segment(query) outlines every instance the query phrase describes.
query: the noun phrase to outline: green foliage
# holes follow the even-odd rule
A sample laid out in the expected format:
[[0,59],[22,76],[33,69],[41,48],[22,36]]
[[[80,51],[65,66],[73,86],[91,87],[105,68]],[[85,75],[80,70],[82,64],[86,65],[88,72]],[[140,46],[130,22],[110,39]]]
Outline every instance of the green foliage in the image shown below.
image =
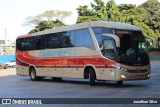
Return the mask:
[[134,22],[133,20],[133,24],[139,27],[140,27],[140,28],[145,36],[152,35],[152,37],[157,38],[157,36],[152,29],[149,29],[151,28],[144,23],[143,22],[139,22],[135,20]]
[[0,44],[5,44],[5,40],[0,40]]
[[90,9],[89,10],[87,5],[83,5],[85,6],[80,6],[77,8],[78,16],[79,16],[77,20],[77,23],[85,22],[98,20],[100,19],[97,17],[97,13]]
[[127,23],[135,25],[141,28],[144,34],[144,35],[149,36],[156,38],[159,36],[160,32],[160,2],[159,4],[158,0],[149,0],[137,7],[135,6],[137,5],[129,4],[124,4],[116,5],[115,1],[114,0],[110,0],[106,3],[101,0],[94,0],[94,3],[91,3],[91,5],[92,9],[89,9],[88,6],[84,5],[85,6],[79,6],[77,9],[78,14],[77,23],[90,21],[101,20],[114,21]]
[[94,12],[98,18],[99,19],[104,20],[108,19],[108,17],[106,13],[107,11],[105,4],[102,0],[94,0],[96,4],[91,3],[91,5],[93,9]]
[[45,21],[43,21],[39,22],[37,26],[29,32],[29,34],[34,33],[45,30],[50,29],[54,27],[64,26],[65,24],[59,20],[58,19],[54,21],[53,20]]
[[[107,4],[106,3],[106,7],[107,13],[106,13],[108,17],[109,22],[110,21],[117,21],[119,18],[120,17],[120,13],[118,8],[115,2],[113,1],[115,0],[109,0]],[[118,17],[118,18],[117,19],[117,17]]]
[[118,5],[118,7],[120,12],[126,11],[131,9],[135,9],[136,7],[136,5],[130,4],[122,4]]
[[34,33],[40,31],[46,30],[47,29],[51,29],[53,27],[62,26],[66,25],[63,22],[64,19],[72,14],[70,11],[65,11],[53,10],[50,10],[46,11],[41,14],[35,16],[31,16],[27,17],[25,23],[22,25],[27,26],[31,26],[35,28],[33,29],[28,33]]
[[144,18],[143,16],[143,22],[149,26],[156,34],[156,35],[160,36],[160,2],[157,0],[149,0],[147,1],[141,5],[137,7],[139,7],[143,8],[147,11],[144,13],[143,14]]

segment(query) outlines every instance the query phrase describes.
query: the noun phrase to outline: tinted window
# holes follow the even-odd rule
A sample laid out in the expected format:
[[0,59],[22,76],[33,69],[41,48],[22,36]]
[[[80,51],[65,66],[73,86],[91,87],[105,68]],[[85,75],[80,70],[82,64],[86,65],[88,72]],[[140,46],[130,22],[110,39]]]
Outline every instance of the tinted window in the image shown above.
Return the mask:
[[26,48],[25,50],[34,50],[35,48],[35,42],[33,38],[31,37],[27,37],[29,38],[25,38],[25,42]]
[[96,38],[99,45],[102,45],[103,38],[102,35],[104,33],[111,33],[112,34],[113,33],[113,29],[109,28],[101,27],[94,27],[92,28]]
[[113,40],[104,40],[103,43],[103,48],[102,52],[103,56],[104,56],[110,59],[114,60],[115,58],[114,48],[114,44]]
[[[31,43],[34,48],[32,49],[34,50],[44,49],[43,48],[43,40],[42,36],[36,36],[32,38],[32,42],[34,39],[34,44],[33,42]],[[27,49],[30,50],[31,50],[31,49]],[[28,43],[30,43],[29,41]]]
[[16,44],[16,48],[21,51],[23,51],[24,44],[23,43],[24,39],[23,38],[21,39],[17,39]]
[[71,34],[68,30],[67,32],[63,32],[62,35],[61,39],[62,41],[62,48],[72,47],[71,40],[70,38]]
[[47,44],[46,48],[51,48],[49,49],[56,48],[61,48],[62,47],[61,44],[61,34],[59,33],[56,33],[47,35],[46,36],[45,38],[47,39],[46,42],[46,46]]
[[75,31],[66,31],[68,32],[63,32],[62,35],[61,39],[62,41],[62,47],[64,48],[71,47],[75,47],[76,42],[76,38]]
[[17,49],[22,51],[33,50],[38,50],[50,48],[48,49],[61,48],[77,47],[75,46],[80,47],[86,47],[92,49],[94,49],[94,47],[92,39],[88,30],[89,29],[81,29],[79,30],[75,30],[63,32],[57,33],[49,34],[38,36],[29,37],[25,38],[17,39],[16,45],[17,43]]
[[112,34],[113,33],[113,29],[109,28],[101,27],[94,27],[92,28],[95,34],[100,33],[100,34],[105,33],[111,33]]
[[29,37],[25,38],[17,39],[16,44],[17,49],[23,51],[31,50],[35,50],[35,42],[33,38],[34,37]]
[[75,48],[76,44],[76,31],[71,31],[70,39],[71,41],[72,46],[74,46]]
[[81,30],[77,30],[76,33],[76,46],[79,47],[88,47],[86,48],[94,49],[94,47],[92,39],[90,35],[90,31],[89,33],[88,29],[79,29]]

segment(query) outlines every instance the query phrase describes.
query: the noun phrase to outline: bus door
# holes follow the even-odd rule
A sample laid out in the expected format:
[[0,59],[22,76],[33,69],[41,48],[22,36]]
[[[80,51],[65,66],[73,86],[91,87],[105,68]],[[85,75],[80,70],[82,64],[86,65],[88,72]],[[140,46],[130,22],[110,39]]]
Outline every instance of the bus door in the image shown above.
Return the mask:
[[101,48],[101,52],[103,56],[105,59],[104,58],[105,62],[104,60],[105,67],[100,69],[100,76],[101,80],[115,80],[116,74],[115,64],[116,58],[116,47],[119,46],[119,39],[116,35],[110,34],[103,34],[102,37],[103,35],[102,40],[102,47],[99,48]]

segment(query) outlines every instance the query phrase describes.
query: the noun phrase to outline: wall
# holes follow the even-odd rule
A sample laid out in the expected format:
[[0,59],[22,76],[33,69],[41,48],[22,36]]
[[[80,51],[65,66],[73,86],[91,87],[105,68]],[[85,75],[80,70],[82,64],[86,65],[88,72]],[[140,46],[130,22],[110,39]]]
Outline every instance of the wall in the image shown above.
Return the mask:
[[15,60],[15,55],[0,55],[0,63],[5,63],[10,61]]

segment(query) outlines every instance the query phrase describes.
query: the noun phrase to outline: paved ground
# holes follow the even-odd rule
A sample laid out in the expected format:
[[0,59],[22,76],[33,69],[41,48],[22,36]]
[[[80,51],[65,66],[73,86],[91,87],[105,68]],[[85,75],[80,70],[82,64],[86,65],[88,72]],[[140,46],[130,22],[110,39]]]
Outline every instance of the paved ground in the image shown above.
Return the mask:
[[8,69],[0,69],[0,78],[5,76],[16,75],[16,69],[14,68],[10,68]]
[[[135,81],[126,81],[123,86],[117,86],[115,82],[110,81],[104,82],[97,82],[97,86],[89,86],[89,82],[87,80],[79,79],[69,79],[65,78],[61,81],[53,81],[49,78],[47,78],[42,81],[31,81],[29,77],[25,76],[19,76],[15,75],[15,69],[0,70],[0,98],[52,98],[160,98],[160,61],[153,61],[155,62],[151,62],[151,68],[152,74],[151,72],[151,77],[149,80]],[[106,105],[91,105],[87,104],[89,105],[77,105],[75,106],[82,107],[80,106],[87,107],[96,106],[100,107],[102,106],[106,107]],[[60,107],[62,106],[67,107],[72,106],[74,105],[53,105],[56,106]],[[150,105],[140,105],[145,107],[148,106],[152,106]],[[118,105],[111,105],[116,107]],[[132,106],[136,106],[134,105],[129,105]],[[128,107],[128,105],[125,106]],[[50,105],[45,105],[48,106]]]

